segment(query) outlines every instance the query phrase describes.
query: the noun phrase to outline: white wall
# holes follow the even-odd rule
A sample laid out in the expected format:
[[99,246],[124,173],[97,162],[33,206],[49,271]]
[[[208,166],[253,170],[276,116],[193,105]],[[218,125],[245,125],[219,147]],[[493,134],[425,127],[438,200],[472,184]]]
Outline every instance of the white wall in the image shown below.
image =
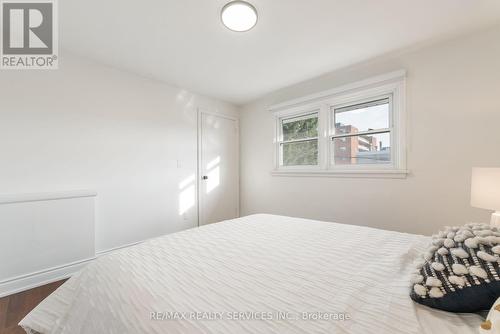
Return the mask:
[[0,196],[0,222],[1,226],[0,241],[0,297],[37,286],[52,281],[67,277],[94,259],[96,255],[95,248],[95,192],[87,191],[74,191],[70,192],[58,192],[23,195]]
[[[500,42],[500,26],[451,41],[416,51],[389,55],[308,81],[276,92],[244,107],[241,116],[241,215],[256,213],[274,213],[416,233],[431,234],[441,226],[472,221],[489,222],[489,212],[470,207],[470,175],[472,166],[500,166]],[[408,128],[409,132],[408,164],[411,174],[407,179],[361,179],[274,177],[270,175],[273,165],[273,118],[267,107],[273,104],[399,69],[408,70],[407,89]]]
[[183,216],[179,216],[179,184],[196,173],[197,146],[196,109],[200,107],[237,116],[237,109],[228,104],[199,96],[171,86],[110,68],[70,55],[63,50],[59,71],[1,71],[0,76],[0,194],[34,193],[82,189],[95,190],[98,194],[96,198],[96,249],[101,251],[167,233],[197,226],[196,205]]

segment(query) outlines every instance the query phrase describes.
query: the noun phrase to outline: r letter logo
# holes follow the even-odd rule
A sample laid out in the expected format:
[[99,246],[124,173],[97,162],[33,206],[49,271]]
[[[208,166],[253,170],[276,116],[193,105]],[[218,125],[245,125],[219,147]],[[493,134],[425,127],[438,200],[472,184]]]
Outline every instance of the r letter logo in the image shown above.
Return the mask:
[[2,24],[1,29],[2,42],[1,43],[1,69],[57,69],[58,64],[57,21],[56,0],[42,0],[26,2],[11,0],[0,0]]

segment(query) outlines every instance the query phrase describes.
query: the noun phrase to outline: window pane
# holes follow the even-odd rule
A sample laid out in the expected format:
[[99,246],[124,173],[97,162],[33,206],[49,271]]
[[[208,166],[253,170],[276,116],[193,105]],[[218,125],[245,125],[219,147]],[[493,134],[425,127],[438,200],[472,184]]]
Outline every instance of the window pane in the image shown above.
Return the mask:
[[281,144],[282,155],[283,159],[283,166],[289,166],[318,165],[318,140],[309,140],[307,141],[299,142],[285,143]]
[[336,165],[374,164],[386,164],[391,162],[391,152],[390,133],[383,133],[379,134],[354,136],[338,138],[333,138],[334,154],[334,160]]
[[317,113],[312,115],[298,117],[287,119],[282,120],[282,127],[283,141],[296,140],[296,139],[313,138],[318,137],[318,117]]
[[335,109],[335,135],[343,134],[354,133],[365,131],[381,129],[385,129],[390,127],[389,118],[389,99],[383,99],[381,100]]

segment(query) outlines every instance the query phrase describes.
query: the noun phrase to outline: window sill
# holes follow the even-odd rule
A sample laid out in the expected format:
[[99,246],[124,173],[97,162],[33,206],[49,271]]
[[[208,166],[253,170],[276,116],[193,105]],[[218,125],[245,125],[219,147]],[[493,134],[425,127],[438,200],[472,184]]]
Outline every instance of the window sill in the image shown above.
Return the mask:
[[409,172],[408,170],[399,170],[395,169],[385,170],[299,170],[293,169],[287,170],[283,169],[281,170],[273,170],[271,173],[272,176],[295,177],[322,177],[345,178],[377,178],[400,179],[404,179],[408,176]]

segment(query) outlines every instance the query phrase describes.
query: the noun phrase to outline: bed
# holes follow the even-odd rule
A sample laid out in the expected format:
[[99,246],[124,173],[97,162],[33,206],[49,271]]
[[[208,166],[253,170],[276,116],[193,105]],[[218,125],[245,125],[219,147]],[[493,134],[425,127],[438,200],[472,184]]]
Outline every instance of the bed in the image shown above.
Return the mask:
[[452,314],[416,305],[409,297],[409,278],[413,269],[412,262],[426,247],[431,239],[423,236],[380,230],[371,228],[270,215],[253,215],[164,236],[100,257],[69,280],[24,318],[19,324],[29,333],[55,334],[194,333],[346,333],[352,334],[381,333],[435,333],[443,334],[476,333],[482,318],[475,314]]

